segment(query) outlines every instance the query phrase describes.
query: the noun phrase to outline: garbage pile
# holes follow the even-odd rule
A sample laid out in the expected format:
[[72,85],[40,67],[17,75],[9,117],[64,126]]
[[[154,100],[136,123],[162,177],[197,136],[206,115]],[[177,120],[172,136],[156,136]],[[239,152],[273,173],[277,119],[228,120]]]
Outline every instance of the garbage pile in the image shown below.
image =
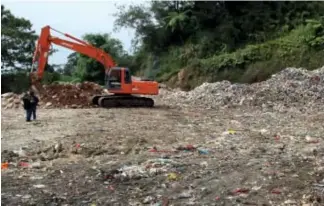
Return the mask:
[[[92,107],[90,99],[91,96],[104,93],[104,89],[101,86],[91,82],[82,82],[84,83],[70,84],[61,84],[43,85],[44,91],[39,97],[40,100],[39,105],[42,108],[85,108]],[[2,108],[7,109],[18,108],[22,108],[22,103],[21,99],[23,94],[6,93],[1,96],[2,102]]]
[[208,107],[211,108],[215,106],[237,106],[241,105],[250,106],[271,108],[301,106],[310,106],[314,104],[323,102],[324,94],[324,67],[321,68],[313,71],[310,71],[299,68],[288,68],[274,75],[266,81],[255,83],[250,85],[246,84],[232,84],[228,81],[224,81],[213,83],[204,83],[190,92],[178,91],[176,92],[162,91],[162,100],[174,102],[174,99],[177,103]]

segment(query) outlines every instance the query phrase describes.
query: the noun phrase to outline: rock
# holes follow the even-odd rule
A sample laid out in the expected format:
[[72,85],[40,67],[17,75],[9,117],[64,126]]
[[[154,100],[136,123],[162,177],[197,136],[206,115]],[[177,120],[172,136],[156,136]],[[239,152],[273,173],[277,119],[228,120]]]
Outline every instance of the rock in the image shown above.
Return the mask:
[[53,104],[51,102],[47,102],[45,105],[45,107],[49,107]]
[[285,204],[288,205],[286,204],[291,205],[289,204],[297,205],[297,202],[294,200],[287,200],[283,203]]
[[316,143],[320,141],[316,138],[310,137],[308,134],[305,138],[306,142],[309,143]]
[[307,145],[306,147],[301,150],[301,154],[307,157],[308,156],[314,156],[314,153],[315,155],[317,151],[317,147],[315,146],[309,146]]
[[187,190],[185,191],[184,191],[178,195],[178,198],[181,198],[179,199],[184,198],[190,198],[192,196],[191,191]]
[[55,144],[54,148],[54,152],[61,153],[59,152],[63,151],[63,148],[62,143],[58,143],[56,144]]
[[151,196],[149,196],[145,197],[145,199],[143,201],[144,204],[147,204],[153,201],[155,199]]
[[27,157],[26,151],[22,148],[21,148],[17,151],[12,151],[15,153],[20,157]]
[[200,166],[206,168],[208,165],[207,161],[204,161],[200,163]]
[[15,93],[9,92],[7,93],[5,93],[1,95],[2,98],[7,99],[15,95],[13,94]]
[[41,184],[36,184],[38,185],[33,185],[34,189],[35,188],[41,189],[47,187],[45,185]]
[[28,194],[23,196],[22,195],[22,199],[30,199],[32,196]]
[[13,103],[15,99],[13,95],[12,97],[8,98],[7,101],[9,103]]
[[41,166],[40,162],[33,162],[32,164],[31,162],[31,167],[34,168],[41,168]]
[[40,180],[44,178],[40,176],[33,176],[29,178],[31,179],[29,180]]
[[12,103],[8,103],[10,104],[7,104],[6,108],[10,109],[13,108],[14,104]]
[[14,102],[14,104],[20,104],[21,103],[20,99],[15,99]]

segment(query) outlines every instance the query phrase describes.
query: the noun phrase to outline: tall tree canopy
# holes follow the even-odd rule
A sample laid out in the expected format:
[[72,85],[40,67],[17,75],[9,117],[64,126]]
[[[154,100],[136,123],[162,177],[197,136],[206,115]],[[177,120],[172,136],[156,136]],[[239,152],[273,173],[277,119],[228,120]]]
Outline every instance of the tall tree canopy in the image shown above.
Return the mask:
[[23,18],[16,17],[8,10],[2,5],[1,6],[1,53],[1,59],[2,63],[1,68],[2,71],[8,71],[23,70],[30,69],[31,65],[33,52],[35,47],[35,43],[37,36],[32,29],[32,25],[30,21]]
[[289,31],[302,23],[308,18],[317,17],[323,14],[324,5],[323,2],[291,2],[287,1],[283,2],[274,1],[256,2],[243,2],[223,1],[219,2],[207,1],[151,1],[148,6],[140,5],[125,7],[120,7],[115,24],[116,28],[126,27],[135,29],[138,42],[141,42],[143,47],[150,52],[161,52],[166,50],[169,46],[182,45],[189,41],[195,44],[199,44],[203,47],[208,44],[209,49],[203,49],[203,56],[207,55],[211,52],[223,51],[224,46],[229,51],[252,42],[262,42],[269,38],[273,38],[279,35],[283,32]]
[[[85,55],[80,54],[75,52],[69,55],[67,64],[65,65],[64,72],[69,73],[73,73],[74,75],[82,80],[93,81],[102,84],[104,83],[104,73],[105,69],[103,65],[99,62],[92,58],[90,58]],[[119,65],[123,65],[127,64],[128,58],[127,60],[127,55],[123,48],[121,41],[112,37],[108,34],[85,34],[83,39],[95,47],[103,49],[106,53],[110,54],[115,62]]]

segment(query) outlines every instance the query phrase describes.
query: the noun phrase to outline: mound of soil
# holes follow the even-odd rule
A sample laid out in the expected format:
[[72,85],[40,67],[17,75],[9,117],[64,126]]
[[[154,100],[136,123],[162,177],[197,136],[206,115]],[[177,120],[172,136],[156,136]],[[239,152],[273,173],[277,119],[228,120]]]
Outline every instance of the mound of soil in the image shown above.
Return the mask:
[[[70,84],[60,84],[44,85],[43,87],[44,91],[39,95],[40,103],[39,101],[39,106],[43,108],[86,108],[95,107],[91,103],[91,97],[95,95],[104,93],[104,89],[100,85],[90,82],[82,82],[84,83]],[[2,108],[7,109],[18,108],[22,108],[22,103],[21,99],[24,94],[6,93],[2,95]]]

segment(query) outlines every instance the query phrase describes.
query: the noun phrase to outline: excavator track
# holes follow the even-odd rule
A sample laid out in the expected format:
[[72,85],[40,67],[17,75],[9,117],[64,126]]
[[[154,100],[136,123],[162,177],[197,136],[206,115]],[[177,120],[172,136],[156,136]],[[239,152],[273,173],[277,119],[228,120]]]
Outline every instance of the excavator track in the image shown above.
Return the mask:
[[94,96],[92,99],[92,103],[101,107],[106,108],[126,107],[153,107],[154,103],[153,99],[149,98],[136,96],[130,95],[106,95],[104,96]]

